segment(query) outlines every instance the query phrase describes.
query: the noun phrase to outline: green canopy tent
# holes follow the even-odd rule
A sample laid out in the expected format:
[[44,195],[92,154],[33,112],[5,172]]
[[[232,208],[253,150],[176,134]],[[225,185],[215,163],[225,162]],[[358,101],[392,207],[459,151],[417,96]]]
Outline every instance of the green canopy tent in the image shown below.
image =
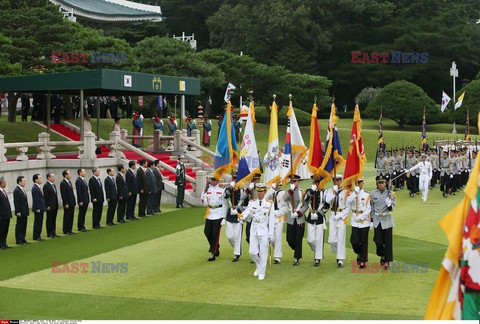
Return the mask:
[[[50,134],[50,94],[79,94],[82,107],[80,111],[81,125],[81,138],[83,138],[84,109],[83,108],[84,96],[96,96],[97,126],[97,140],[99,135],[100,96],[115,96],[128,95],[132,96],[169,94],[174,95],[181,95],[181,117],[185,110],[185,95],[200,96],[200,81],[197,79],[116,70],[102,69],[95,70],[72,72],[50,73],[0,78],[0,92],[47,93],[47,130]],[[182,125],[182,117],[179,124]]]

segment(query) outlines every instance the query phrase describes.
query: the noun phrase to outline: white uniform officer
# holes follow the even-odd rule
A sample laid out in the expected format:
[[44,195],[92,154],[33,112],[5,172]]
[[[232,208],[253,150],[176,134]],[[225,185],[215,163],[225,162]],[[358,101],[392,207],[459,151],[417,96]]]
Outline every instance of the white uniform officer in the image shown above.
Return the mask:
[[370,223],[370,214],[371,210],[370,201],[370,194],[363,190],[364,180],[362,179],[358,179],[358,186],[354,188],[354,191],[350,193],[347,199],[347,203],[352,211],[351,222],[352,230],[350,240],[353,250],[357,255],[357,263],[361,269],[365,268],[365,264],[368,260],[368,238]]
[[238,221],[238,214],[242,213],[243,207],[240,203],[240,198],[242,193],[245,189],[234,189],[236,182],[236,177],[237,173],[234,171],[232,174],[232,181],[229,187],[225,189],[225,197],[228,202],[226,210],[226,235],[234,251],[234,256],[231,262],[238,262],[242,253],[242,240],[243,224]]
[[268,256],[268,250],[269,242],[273,242],[274,240],[275,214],[273,206],[273,202],[267,200],[265,197],[267,186],[260,182],[256,187],[258,199],[249,202],[249,204],[241,216],[243,220],[251,219],[250,242],[249,253],[256,266],[254,276],[258,276],[258,280],[263,280],[265,277],[266,268]]
[[282,250],[283,243],[282,239],[284,226],[286,215],[289,211],[289,207],[285,199],[286,192],[280,188],[279,183],[273,183],[271,188],[267,191],[265,198],[273,202],[273,206],[275,218],[274,233],[273,247],[275,260],[273,264],[280,264],[283,254],[283,248]]
[[330,243],[332,251],[337,254],[337,265],[339,268],[343,268],[343,263],[346,258],[346,230],[347,218],[351,208],[347,205],[348,191],[340,187],[344,176],[338,173],[335,178],[335,183],[334,187],[328,190],[326,201],[331,206],[330,219],[330,228],[328,242]]
[[219,248],[219,243],[221,226],[225,224],[225,215],[224,204],[226,203],[225,198],[225,189],[220,187],[218,183],[218,179],[212,175],[210,178],[210,184],[205,192],[201,194],[201,201],[207,208],[206,214],[205,216],[206,220],[204,229],[204,233],[209,243],[210,258],[206,261],[215,261],[216,257],[220,255]]
[[430,183],[432,178],[432,174],[433,170],[431,162],[427,160],[427,156],[424,154],[422,154],[421,161],[417,164],[409,169],[408,171],[411,172],[417,169],[419,169],[419,188],[422,193],[422,199],[425,203],[427,201]]

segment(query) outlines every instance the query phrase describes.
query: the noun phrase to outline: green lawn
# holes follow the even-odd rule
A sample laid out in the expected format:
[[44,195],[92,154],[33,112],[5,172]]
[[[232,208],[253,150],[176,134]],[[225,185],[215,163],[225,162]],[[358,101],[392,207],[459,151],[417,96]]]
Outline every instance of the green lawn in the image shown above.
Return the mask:
[[[222,228],[221,237],[221,255],[215,263],[206,262],[208,246],[203,233],[203,220],[204,208],[175,209],[171,206],[162,206],[163,213],[137,221],[106,228],[17,247],[13,243],[15,221],[12,221],[8,242],[15,248],[0,252],[1,264],[13,266],[2,267],[0,273],[0,293],[5,302],[0,309],[2,318],[41,319],[313,319],[422,319],[423,315],[446,249],[447,240],[437,224],[438,220],[462,198],[461,194],[442,199],[438,187],[431,191],[427,203],[422,202],[420,196],[410,198],[405,190],[397,192],[397,206],[394,214],[396,225],[394,232],[394,259],[403,262],[428,264],[428,273],[353,273],[350,263],[354,256],[347,239],[347,267],[337,270],[334,254],[325,242],[325,258],[319,268],[313,268],[313,255],[304,238],[304,251],[300,267],[292,267],[293,253],[285,242],[283,262],[279,265],[268,266],[266,279],[260,283],[252,274],[255,268],[248,260],[248,244],[243,242],[243,256],[238,264],[230,262],[233,252]],[[128,262],[128,273],[51,273],[51,261],[72,262]],[[365,173],[367,189],[372,189],[375,174],[370,163]],[[378,262],[370,230],[369,247],[370,262]],[[61,232],[63,211],[59,210],[56,232]],[[32,218],[29,218],[27,240],[31,240]],[[87,228],[91,229],[91,210],[87,214]]]

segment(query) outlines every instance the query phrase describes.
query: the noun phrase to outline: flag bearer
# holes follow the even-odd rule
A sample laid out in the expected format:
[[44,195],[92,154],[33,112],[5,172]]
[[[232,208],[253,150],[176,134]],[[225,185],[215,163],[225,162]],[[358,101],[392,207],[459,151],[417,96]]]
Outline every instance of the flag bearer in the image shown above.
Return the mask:
[[258,276],[259,281],[265,278],[266,267],[268,258],[268,251],[269,241],[271,244],[274,240],[275,213],[273,206],[273,202],[267,200],[265,197],[267,186],[260,182],[256,187],[258,199],[251,201],[242,215],[242,219],[245,220],[251,219],[251,231],[249,252],[252,259],[257,266],[253,276]]
[[393,217],[391,213],[395,206],[395,195],[390,191],[386,189],[386,179],[381,176],[376,176],[377,188],[379,188],[370,193],[371,215],[373,219],[374,233],[374,241],[376,245],[376,252],[380,259],[380,263],[387,271],[389,268],[389,262],[393,261],[393,230],[394,224]]
[[343,268],[343,264],[346,257],[346,230],[347,218],[349,214],[350,208],[347,204],[348,191],[340,187],[343,179],[343,175],[337,174],[334,180],[335,184],[332,189],[328,189],[326,201],[331,206],[330,217],[330,228],[328,241],[331,246],[332,252],[336,253],[337,257],[337,264],[338,268]]
[[266,196],[267,199],[272,201],[273,203],[274,214],[275,218],[273,247],[274,251],[273,255],[274,259],[274,264],[280,264],[282,259],[283,253],[283,232],[284,224],[286,219],[286,215],[289,211],[289,207],[285,200],[286,191],[282,190],[278,182],[274,182],[271,189],[268,190]]
[[291,178],[290,188],[285,197],[289,210],[286,219],[287,224],[286,239],[291,249],[294,250],[294,266],[299,266],[299,261],[302,257],[302,244],[305,228],[305,218],[303,213],[298,208],[302,202],[304,194],[299,187],[300,181],[300,176],[294,174]]
[[209,243],[210,258],[206,261],[215,261],[216,257],[218,257],[220,253],[219,248],[220,247],[219,242],[221,226],[225,224],[225,214],[224,210],[225,196],[225,190],[219,186],[219,181],[215,176],[211,175],[210,178],[210,183],[206,191],[201,196],[201,201],[207,208],[206,214],[205,216],[206,220],[204,229],[204,233]]
[[358,181],[358,186],[355,187],[353,192],[347,197],[347,203],[352,211],[351,222],[352,230],[350,240],[353,250],[357,255],[357,262],[361,269],[365,268],[365,264],[368,260],[368,238],[370,223],[370,215],[371,211],[370,200],[370,194],[363,189],[364,181],[361,177]]
[[226,220],[226,235],[228,239],[234,250],[234,256],[232,262],[238,262],[240,257],[242,254],[242,240],[243,224],[239,222],[238,215],[242,213],[243,209],[239,206],[237,206],[240,202],[240,197],[243,189],[234,189],[235,187],[237,173],[234,170],[232,173],[232,181],[229,188],[226,189],[225,198],[228,200],[230,208],[227,209]]
[[318,267],[320,265],[320,261],[324,258],[324,232],[326,229],[326,213],[331,206],[326,201],[326,192],[322,189],[318,187],[322,179],[320,176],[312,176],[312,187],[306,190],[305,196],[302,204],[300,210],[304,215],[308,208],[310,211],[306,219],[308,224],[307,235],[307,241],[309,245],[314,253],[314,266]]

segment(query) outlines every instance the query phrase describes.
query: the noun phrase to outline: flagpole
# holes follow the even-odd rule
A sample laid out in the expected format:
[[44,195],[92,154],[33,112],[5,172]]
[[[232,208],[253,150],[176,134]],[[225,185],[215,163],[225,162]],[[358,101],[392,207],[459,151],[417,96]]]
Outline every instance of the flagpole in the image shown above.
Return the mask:
[[[292,181],[293,177],[293,168],[292,157],[293,153],[291,149],[290,151],[290,181]],[[292,98],[292,94],[289,94],[289,103],[291,107],[292,105],[292,109],[293,111]],[[289,116],[289,119],[288,124],[290,128],[290,133],[291,131],[291,121]]]

